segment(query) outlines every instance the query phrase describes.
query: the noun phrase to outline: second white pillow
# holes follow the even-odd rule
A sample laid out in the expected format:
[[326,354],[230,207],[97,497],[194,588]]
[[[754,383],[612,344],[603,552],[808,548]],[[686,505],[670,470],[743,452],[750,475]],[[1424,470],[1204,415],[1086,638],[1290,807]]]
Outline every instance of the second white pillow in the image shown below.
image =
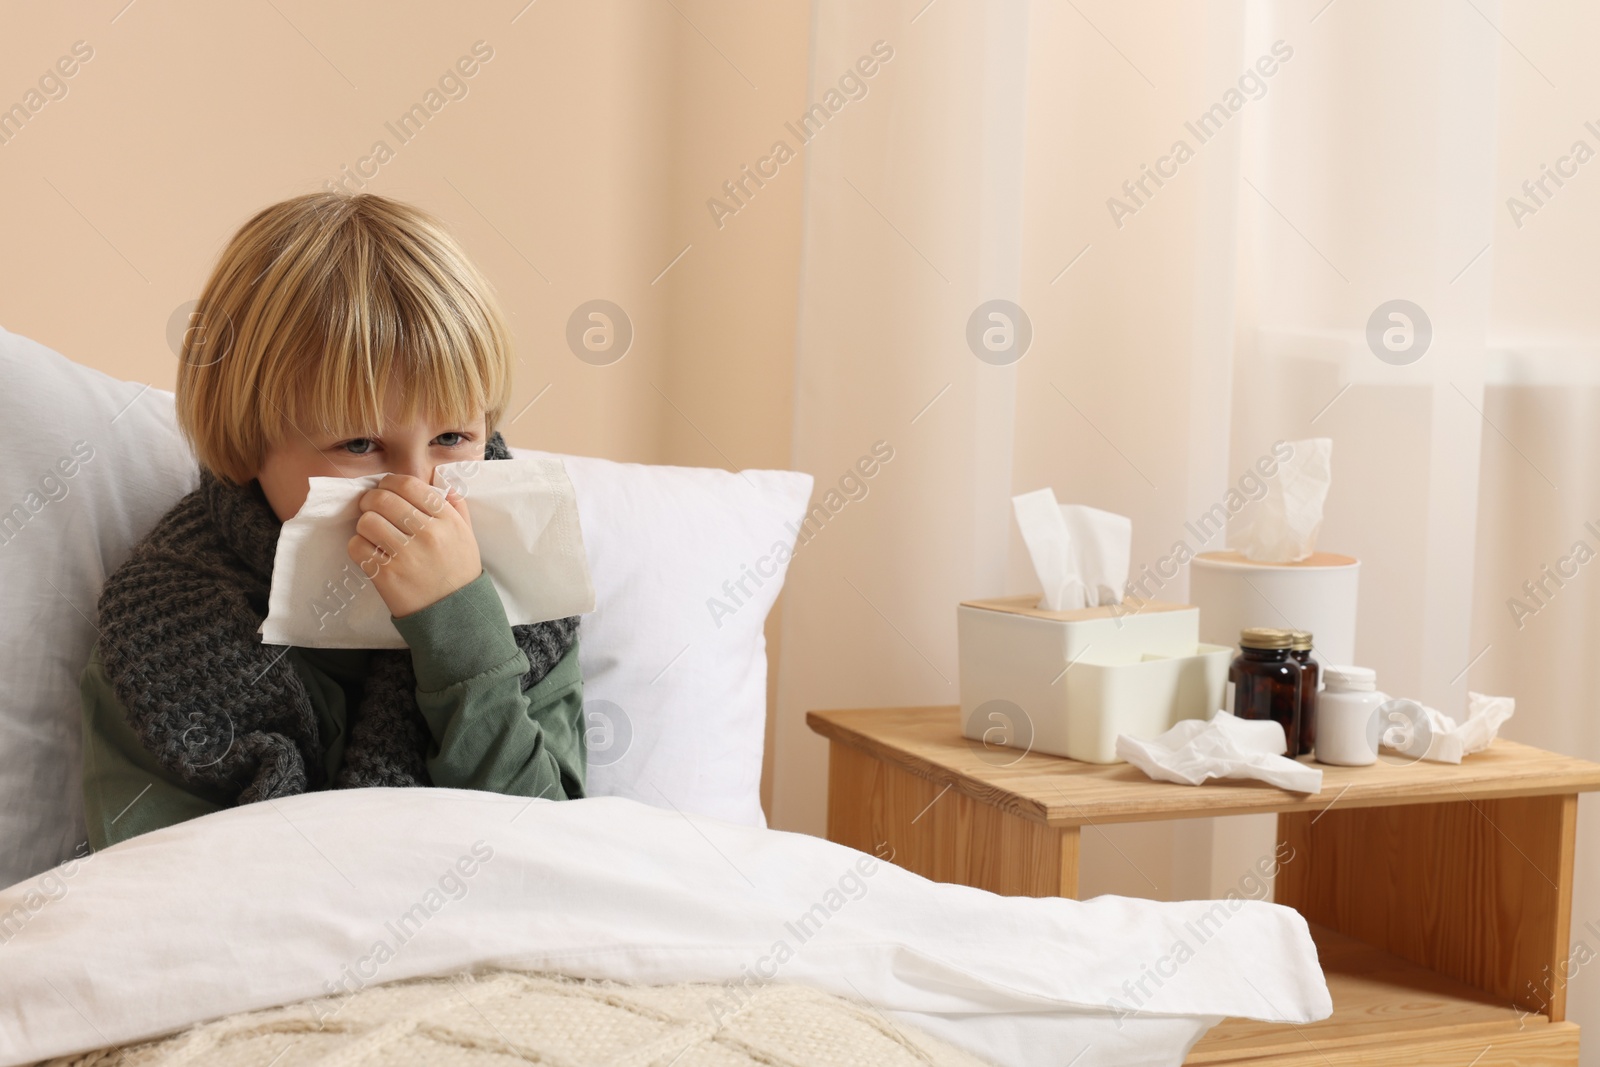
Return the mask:
[[[596,611],[583,617],[579,634],[589,756],[588,791],[756,826],[766,825],[759,795],[768,697],[764,622],[782,586],[814,483],[809,473],[772,470],[743,471],[620,463],[591,457],[561,455],[575,491],[596,598]],[[513,447],[513,456],[556,456]]]

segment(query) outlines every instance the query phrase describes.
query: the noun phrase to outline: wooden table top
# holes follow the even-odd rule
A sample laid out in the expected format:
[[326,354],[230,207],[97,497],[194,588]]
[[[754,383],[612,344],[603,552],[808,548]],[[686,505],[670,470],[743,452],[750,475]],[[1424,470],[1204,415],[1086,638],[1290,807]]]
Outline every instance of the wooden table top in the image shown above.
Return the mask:
[[1320,811],[1336,805],[1351,808],[1600,791],[1600,764],[1556,754],[1501,738],[1457,765],[1384,756],[1373,766],[1349,768],[1307,762],[1323,771],[1323,791],[1312,795],[1292,793],[1260,781],[1212,780],[1197,787],[1153,780],[1128,763],[1100,765],[1019,750],[988,748],[961,736],[957,706],[810,711],[806,719],[812,730],[832,741],[850,745],[915,774],[949,786],[993,806],[1054,826],[1270,812]]

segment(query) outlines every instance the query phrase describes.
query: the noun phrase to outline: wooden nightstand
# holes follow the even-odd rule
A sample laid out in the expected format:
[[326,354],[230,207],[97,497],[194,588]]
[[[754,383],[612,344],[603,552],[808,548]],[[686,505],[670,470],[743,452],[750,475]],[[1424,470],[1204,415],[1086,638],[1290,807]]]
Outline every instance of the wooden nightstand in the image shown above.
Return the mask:
[[1341,1067],[1345,1064],[1474,1067],[1578,1063],[1578,1026],[1564,1020],[1578,792],[1600,790],[1600,765],[1501,740],[1459,765],[1420,762],[1356,768],[1324,767],[1323,793],[1309,798],[1250,781],[1192,787],[1153,782],[1128,764],[1094,765],[1033,753],[999,754],[961,737],[956,707],[810,711],[807,724],[830,742],[828,838],[868,852],[892,844],[894,862],[928,877],[1015,895],[1077,895],[1080,826],[1277,811],[1279,839],[1295,850],[1277,873],[1274,899],[1300,910],[1312,927],[1335,1007],[1332,1018],[1302,1027],[1228,1019],[1196,1045],[1187,1063]]

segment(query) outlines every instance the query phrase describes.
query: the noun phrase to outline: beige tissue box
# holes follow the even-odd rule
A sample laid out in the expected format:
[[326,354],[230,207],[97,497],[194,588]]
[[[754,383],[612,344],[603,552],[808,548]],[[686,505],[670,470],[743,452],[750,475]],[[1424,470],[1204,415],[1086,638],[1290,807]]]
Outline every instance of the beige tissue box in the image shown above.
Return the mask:
[[1065,611],[1036,608],[1037,594],[960,602],[958,609],[958,653],[963,734],[971,740],[1034,750],[1094,763],[1116,763],[1115,740],[1120,733],[1146,740],[1158,736],[1183,719],[1208,717],[1222,705],[1232,647],[1199,643],[1199,608],[1158,601]]

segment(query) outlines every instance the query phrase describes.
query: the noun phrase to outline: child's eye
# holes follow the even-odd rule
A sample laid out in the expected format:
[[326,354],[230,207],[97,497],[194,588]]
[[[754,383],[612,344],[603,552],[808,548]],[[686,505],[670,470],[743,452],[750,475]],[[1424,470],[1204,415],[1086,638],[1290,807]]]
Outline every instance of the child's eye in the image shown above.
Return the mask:
[[[355,438],[334,447],[345,452],[349,455],[363,456],[372,454],[379,446],[373,438]],[[458,431],[448,431],[435,438],[434,443],[451,449],[464,447],[471,443],[471,439],[468,435]]]

